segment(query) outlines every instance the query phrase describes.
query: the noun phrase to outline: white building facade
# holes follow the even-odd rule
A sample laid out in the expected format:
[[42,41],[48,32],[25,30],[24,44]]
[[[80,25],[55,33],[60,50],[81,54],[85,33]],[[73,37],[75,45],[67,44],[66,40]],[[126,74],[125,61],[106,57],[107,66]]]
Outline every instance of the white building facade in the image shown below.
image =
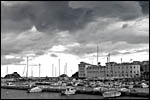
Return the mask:
[[124,63],[118,64],[114,62],[113,62],[106,63],[106,66],[95,65],[87,64],[86,63],[82,64],[82,67],[80,62],[79,71],[79,77],[94,78],[104,79],[119,78],[117,79],[122,78],[136,78],[141,76],[140,71],[140,66],[139,64],[129,63]]

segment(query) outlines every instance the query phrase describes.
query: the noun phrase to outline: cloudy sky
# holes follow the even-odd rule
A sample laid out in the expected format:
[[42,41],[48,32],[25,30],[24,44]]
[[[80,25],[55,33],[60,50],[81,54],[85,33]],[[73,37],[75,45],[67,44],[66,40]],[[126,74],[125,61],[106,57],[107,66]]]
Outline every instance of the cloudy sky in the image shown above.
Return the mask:
[[103,66],[107,61],[107,56],[110,51],[110,61],[114,61],[120,63],[120,58],[124,62],[130,62],[130,59],[141,61],[145,60],[149,60],[149,1],[84,1],[2,1],[1,4],[1,76],[5,76],[7,67],[8,65],[8,73],[17,72],[21,75],[25,76],[26,68],[27,56],[29,56],[29,76],[39,76],[38,70],[39,70],[38,64],[41,64],[41,76],[52,76],[52,64],[54,64],[54,75],[58,76],[58,72],[59,66],[58,60],[60,59],[60,74],[64,73],[64,69],[67,63],[67,74],[70,76],[78,70],[78,64],[82,61],[95,64],[97,63],[96,58],[96,54],[97,44],[99,47],[99,61]]

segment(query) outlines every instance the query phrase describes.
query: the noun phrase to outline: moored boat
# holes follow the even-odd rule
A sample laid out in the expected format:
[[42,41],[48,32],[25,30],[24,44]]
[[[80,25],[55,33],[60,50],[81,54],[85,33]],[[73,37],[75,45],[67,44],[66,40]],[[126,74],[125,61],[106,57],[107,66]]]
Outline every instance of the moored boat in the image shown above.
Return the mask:
[[64,89],[66,90],[61,91],[61,94],[64,95],[70,95],[75,94],[76,90],[74,87],[69,86]]
[[42,92],[42,89],[39,87],[34,87],[30,89],[26,92],[31,93]]
[[117,91],[107,91],[109,92],[104,92],[103,95],[103,97],[108,98],[119,97],[121,94],[121,92]]

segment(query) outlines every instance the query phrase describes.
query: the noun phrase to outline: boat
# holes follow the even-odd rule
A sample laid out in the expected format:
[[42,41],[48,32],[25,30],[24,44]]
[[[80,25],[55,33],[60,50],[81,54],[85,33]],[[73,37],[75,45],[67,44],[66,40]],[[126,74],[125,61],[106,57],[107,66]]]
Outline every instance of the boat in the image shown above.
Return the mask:
[[8,81],[7,86],[16,86],[14,83],[10,82],[9,83]]
[[122,92],[128,92],[130,90],[126,88],[120,88],[119,91]]
[[145,83],[141,83],[141,87],[144,88],[148,88],[149,86]]
[[42,89],[41,88],[36,86],[37,87],[34,87],[28,90],[27,93],[33,93],[42,92]]
[[75,94],[76,90],[74,87],[69,86],[64,89],[66,90],[61,91],[61,95],[70,95]]
[[103,93],[103,97],[108,98],[118,97],[121,96],[121,92],[117,91],[108,91]]

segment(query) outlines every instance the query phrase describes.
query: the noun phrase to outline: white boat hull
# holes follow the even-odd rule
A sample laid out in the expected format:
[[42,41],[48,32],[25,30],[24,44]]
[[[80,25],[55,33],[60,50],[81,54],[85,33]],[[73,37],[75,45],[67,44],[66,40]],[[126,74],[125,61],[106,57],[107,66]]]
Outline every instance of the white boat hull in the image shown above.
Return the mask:
[[42,92],[42,89],[38,87],[33,87],[35,88],[30,88],[32,89],[28,90],[28,93],[33,93]]
[[108,91],[110,92],[105,92],[103,93],[103,97],[110,98],[115,97],[119,97],[121,94],[121,92],[115,91]]

